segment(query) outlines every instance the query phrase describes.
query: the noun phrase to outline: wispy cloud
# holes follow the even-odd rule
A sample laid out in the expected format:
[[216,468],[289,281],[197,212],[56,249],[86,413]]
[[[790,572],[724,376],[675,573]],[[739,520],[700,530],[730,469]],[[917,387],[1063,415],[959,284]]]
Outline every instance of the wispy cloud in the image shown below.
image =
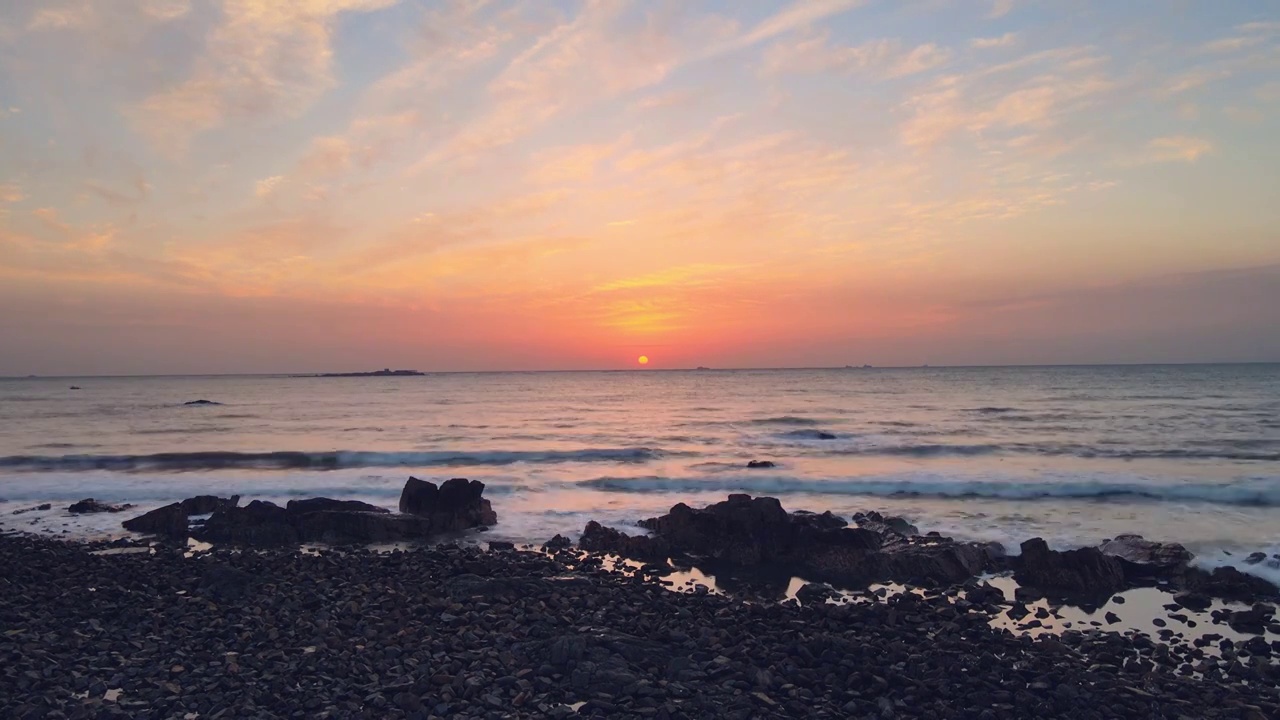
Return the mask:
[[970,40],[970,46],[977,49],[987,49],[1012,46],[1016,43],[1018,38],[1017,33],[1009,32],[1002,35],[994,37],[984,37],[974,38]]
[[1206,139],[1181,135],[1154,138],[1147,143],[1148,160],[1154,162],[1165,162],[1178,161],[1192,163],[1196,161],[1213,150],[1213,144]]

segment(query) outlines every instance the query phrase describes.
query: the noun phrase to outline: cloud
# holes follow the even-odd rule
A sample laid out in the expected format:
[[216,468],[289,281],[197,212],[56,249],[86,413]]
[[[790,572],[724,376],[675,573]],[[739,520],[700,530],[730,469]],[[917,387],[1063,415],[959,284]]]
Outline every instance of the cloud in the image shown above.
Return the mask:
[[222,23],[210,33],[204,51],[187,80],[147,97],[129,112],[135,125],[163,149],[173,154],[183,153],[191,137],[218,127],[231,118],[239,120],[276,116],[292,117],[301,113],[332,86],[332,37],[334,20],[342,13],[375,11],[394,4],[397,0],[336,0],[281,3],[274,0],[226,0]]
[[736,38],[723,47],[723,51],[744,48],[793,30],[811,25],[817,21],[845,12],[862,4],[865,0],[798,0],[778,13],[762,21],[746,33]]
[[265,199],[271,196],[277,190],[284,178],[281,176],[272,176],[257,181],[254,186],[255,190],[255,195],[260,199]]
[[987,49],[1011,46],[1017,42],[1017,33],[1009,32],[1000,36],[992,37],[984,37],[974,38],[970,40],[970,46],[976,49]]
[[[1063,48],[1038,52],[1001,65],[983,68],[975,73],[941,77],[930,86],[910,97],[903,106],[911,113],[899,128],[903,144],[921,149],[931,147],[958,133],[980,135],[988,130],[1029,128],[1043,130],[1056,126],[1060,119],[1089,107],[1099,96],[1115,87],[1115,83],[1097,69],[1102,62],[1079,48]],[[1037,73],[1026,77],[1005,79],[1005,75],[1037,68]]]
[[991,8],[987,16],[990,19],[997,19],[1003,17],[1011,12],[1015,6],[1016,0],[992,0]]
[[1232,37],[1223,38],[1205,43],[1200,46],[1200,51],[1204,53],[1226,53],[1233,52],[1259,44],[1265,41],[1264,36],[1236,36]]
[[20,186],[15,183],[4,183],[0,185],[0,202],[5,203],[16,203],[25,200],[27,196]]
[[146,200],[150,193],[151,187],[140,172],[136,175],[129,191],[122,191],[94,180],[86,180],[83,185],[85,189],[112,205],[132,205]]
[[1208,140],[1189,136],[1177,135],[1154,138],[1147,143],[1148,160],[1152,162],[1173,162],[1178,161],[1192,163],[1213,150],[1213,146]]
[[899,40],[881,39],[850,47],[834,47],[829,44],[830,32],[821,32],[802,37],[792,42],[779,42],[770,47],[763,56],[761,71],[767,76],[831,72],[848,73],[867,72],[886,77],[898,77],[923,72],[946,64],[952,56],[950,52],[931,43],[905,49]]
[[60,219],[58,211],[52,207],[41,207],[32,211],[32,215],[40,220],[48,227],[61,233],[69,233],[72,229],[69,225]]
[[632,142],[632,136],[628,134],[613,143],[580,145],[576,146],[551,148],[540,152],[533,158],[534,166],[529,175],[529,179],[536,183],[543,184],[577,183],[592,180],[599,164],[625,150]]

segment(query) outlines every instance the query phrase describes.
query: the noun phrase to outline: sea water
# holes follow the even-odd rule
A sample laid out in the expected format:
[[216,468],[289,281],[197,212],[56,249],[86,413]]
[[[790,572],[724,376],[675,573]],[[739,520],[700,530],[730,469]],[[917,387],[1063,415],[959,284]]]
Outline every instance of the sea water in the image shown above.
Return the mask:
[[[736,492],[777,496],[788,509],[888,512],[957,538],[1001,541],[1014,553],[1020,540],[1041,535],[1057,548],[1091,544],[1127,532],[1185,544],[1207,563],[1237,562],[1241,553],[1280,550],[1280,365],[1255,365],[666,371],[430,374],[410,377],[242,376],[0,379],[0,528],[87,538],[120,534],[120,515],[69,516],[65,505],[84,497],[138,505],[138,512],[199,493],[276,501],[315,496],[358,499],[394,509],[406,477],[481,479],[500,519],[490,538],[539,543],[558,533],[576,537],[590,518],[625,529],[680,502],[704,505]],[[44,502],[54,503],[52,510],[10,514]],[[749,460],[770,460],[775,468],[747,469]]]

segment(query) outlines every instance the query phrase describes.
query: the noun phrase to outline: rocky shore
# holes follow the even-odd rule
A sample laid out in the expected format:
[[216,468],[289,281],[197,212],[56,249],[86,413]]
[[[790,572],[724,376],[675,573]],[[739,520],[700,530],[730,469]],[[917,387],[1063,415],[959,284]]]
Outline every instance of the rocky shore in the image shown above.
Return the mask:
[[98,548],[22,536],[0,537],[0,708],[11,718],[263,718],[272,717],[455,718],[594,717],[647,718],[791,717],[824,718],[1236,718],[1259,720],[1280,716],[1277,669],[1264,654],[1244,652],[1206,668],[1199,648],[1173,647],[1140,636],[1089,630],[1036,639],[993,628],[982,604],[945,592],[901,592],[874,603],[747,603],[718,595],[673,593],[659,585],[650,571],[609,571],[602,560],[565,547],[549,553],[446,545],[385,554],[368,550],[228,549],[192,554],[178,541],[93,554]]

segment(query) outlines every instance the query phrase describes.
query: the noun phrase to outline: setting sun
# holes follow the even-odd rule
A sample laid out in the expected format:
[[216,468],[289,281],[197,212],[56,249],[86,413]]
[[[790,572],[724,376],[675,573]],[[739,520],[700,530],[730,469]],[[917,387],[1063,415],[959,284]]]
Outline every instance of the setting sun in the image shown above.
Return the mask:
[[649,358],[644,355],[640,355],[637,361],[640,365],[647,365],[649,362]]

